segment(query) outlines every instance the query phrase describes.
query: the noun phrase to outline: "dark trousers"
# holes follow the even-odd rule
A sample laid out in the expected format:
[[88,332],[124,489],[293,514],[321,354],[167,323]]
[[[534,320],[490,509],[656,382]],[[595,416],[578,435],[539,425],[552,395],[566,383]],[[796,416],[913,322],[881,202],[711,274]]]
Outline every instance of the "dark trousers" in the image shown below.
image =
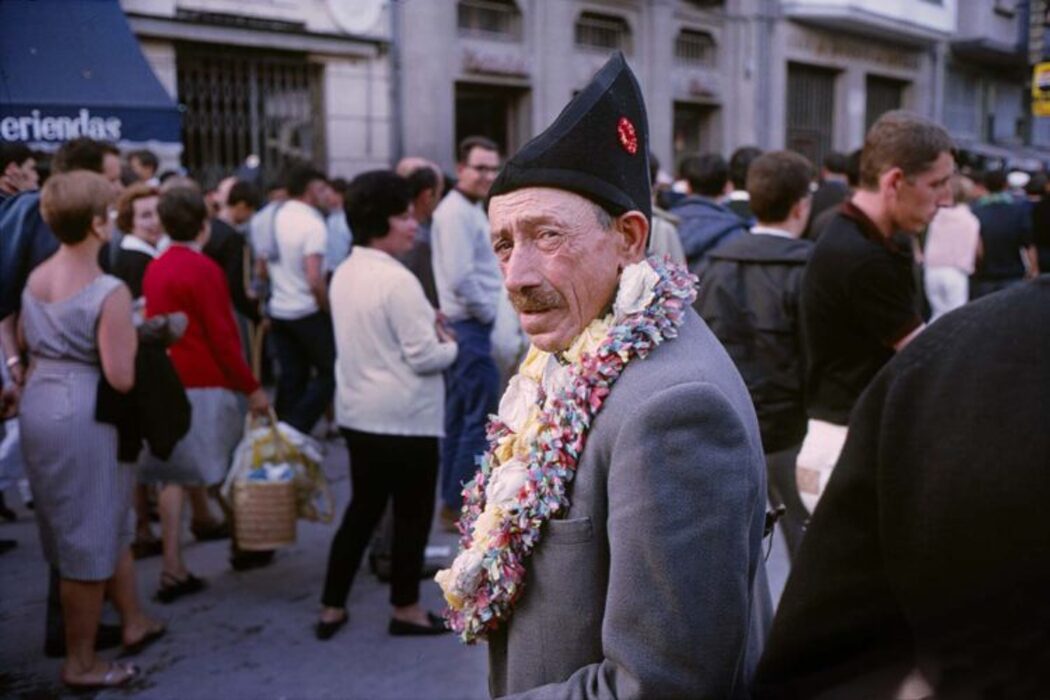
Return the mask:
[[322,415],[333,397],[335,388],[334,370],[335,356],[334,334],[329,314],[320,311],[303,318],[294,320],[272,319],[272,337],[279,367],[275,408],[279,418],[301,432],[309,433]]
[[341,429],[349,449],[352,495],[341,524],[331,544],[322,604],[329,607],[344,607],[355,576],[373,532],[391,498],[393,502],[394,531],[391,582],[391,603],[395,606],[410,606],[419,600],[419,580],[433,512],[438,465],[437,438],[384,435]]
[[472,479],[477,468],[475,459],[488,448],[485,432],[488,415],[496,411],[499,399],[499,373],[491,353],[491,334],[493,325],[470,320],[452,323],[452,328],[456,334],[459,348],[457,358],[446,374],[445,437],[442,446],[441,496],[445,505],[457,511],[461,506],[461,493],[463,484]]
[[808,517],[808,512],[800,499],[796,479],[796,461],[801,445],[797,445],[780,451],[766,454],[768,491],[770,500],[774,507],[781,505],[785,506],[785,512],[778,522],[786,542],[789,558],[793,559],[801,542]]

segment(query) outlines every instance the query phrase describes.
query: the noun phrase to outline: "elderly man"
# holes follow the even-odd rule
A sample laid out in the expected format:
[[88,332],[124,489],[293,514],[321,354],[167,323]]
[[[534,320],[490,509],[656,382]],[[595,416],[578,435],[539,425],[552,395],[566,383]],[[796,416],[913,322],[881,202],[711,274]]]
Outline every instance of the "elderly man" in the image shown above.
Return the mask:
[[508,162],[492,188],[489,210],[493,243],[508,293],[533,344],[489,426],[490,447],[470,485],[460,524],[464,545],[451,568],[437,575],[449,604],[448,621],[465,642],[488,638],[492,695],[520,698],[587,698],[746,697],[764,635],[769,601],[761,552],[765,507],[764,460],[755,416],[744,384],[718,342],[691,308],[695,281],[682,267],[644,260],[651,208],[646,115],[639,87],[621,53],[616,55],[548,128]]

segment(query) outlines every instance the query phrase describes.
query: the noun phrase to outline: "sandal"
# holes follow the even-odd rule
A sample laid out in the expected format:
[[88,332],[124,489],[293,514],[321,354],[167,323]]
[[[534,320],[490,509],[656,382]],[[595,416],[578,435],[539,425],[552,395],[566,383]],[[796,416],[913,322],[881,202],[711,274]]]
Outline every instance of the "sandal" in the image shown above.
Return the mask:
[[123,658],[139,654],[149,646],[164,636],[167,630],[166,626],[158,623],[157,626],[149,630],[138,640],[129,644],[125,644],[118,658]]
[[178,579],[172,574],[161,572],[161,585],[154,597],[156,601],[166,604],[174,601],[181,597],[199,592],[206,587],[205,581],[189,573],[182,579]]
[[122,687],[141,676],[140,668],[133,664],[122,664],[115,662],[111,662],[106,672],[100,680],[93,682],[71,682],[63,677],[62,681],[64,685],[74,693],[80,693],[91,692],[107,688]]

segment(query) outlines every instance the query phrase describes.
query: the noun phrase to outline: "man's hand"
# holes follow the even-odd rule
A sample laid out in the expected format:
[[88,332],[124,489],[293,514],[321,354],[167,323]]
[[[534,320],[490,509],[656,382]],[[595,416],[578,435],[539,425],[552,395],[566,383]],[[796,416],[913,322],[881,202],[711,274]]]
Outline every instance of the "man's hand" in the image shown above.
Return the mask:
[[0,419],[5,420],[15,417],[18,411],[18,405],[21,392],[17,384],[16,385],[6,386],[0,391]]
[[16,386],[20,387],[24,386],[25,380],[25,368],[22,362],[19,361],[8,364],[8,370],[12,381]]
[[307,255],[304,261],[305,273],[306,280],[309,287],[315,298],[317,304],[321,311],[329,313],[329,304],[324,267],[324,255],[316,254]]
[[251,413],[261,416],[268,414],[271,406],[269,399],[264,390],[260,387],[253,392],[248,397],[248,408]]
[[456,342],[456,337],[455,333],[447,324],[447,318],[442,312],[438,311],[436,315],[435,324],[435,329],[438,337],[441,342]]

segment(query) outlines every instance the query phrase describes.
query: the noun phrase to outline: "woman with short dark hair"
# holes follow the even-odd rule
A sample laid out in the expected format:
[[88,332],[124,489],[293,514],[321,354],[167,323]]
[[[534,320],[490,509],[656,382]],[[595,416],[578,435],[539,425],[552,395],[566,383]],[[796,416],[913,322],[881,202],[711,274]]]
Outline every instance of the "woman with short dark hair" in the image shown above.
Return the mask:
[[183,185],[162,191],[157,207],[161,222],[172,242],[168,249],[148,266],[143,283],[147,317],[183,312],[189,318],[185,333],[168,351],[192,407],[191,429],[177,445],[169,459],[163,461],[146,454],[140,463],[140,480],[161,484],[158,501],[162,531],[163,561],[157,600],[166,603],[203,589],[205,583],[188,571],[182,557],[180,542],[181,517],[186,486],[212,486],[222,483],[242,427],[242,416],[236,393],[247,394],[249,409],[256,413],[267,413],[269,400],[244,359],[232,310],[232,301],[222,269],[200,251],[208,236],[206,205],[200,191]]
[[346,211],[356,242],[348,258],[336,270],[329,293],[336,340],[336,417],[351,454],[352,499],[332,543],[316,634],[319,639],[328,639],[348,620],[345,604],[367,544],[389,500],[393,500],[394,531],[391,602],[394,608],[388,631],[393,635],[433,635],[447,631],[442,620],[419,605],[419,581],[433,510],[438,464],[438,439],[443,433],[444,391],[442,372],[455,361],[457,344],[439,322],[416,277],[396,259],[413,247],[417,225],[412,212],[409,185],[390,171],[374,171],[357,176],[347,191]]
[[124,685],[139,673],[133,665],[102,661],[95,655],[94,644],[106,591],[121,614],[125,650],[135,653],[163,634],[164,626],[146,616],[139,605],[130,545],[129,511],[135,476],[132,466],[117,462],[117,428],[94,419],[100,374],[120,393],[132,390],[137,342],[131,314],[131,297],[124,283],[100,270],[97,255],[109,236],[108,209],[114,195],[112,185],[98,173],[79,171],[52,176],[41,194],[41,214],[62,245],[56,253],[33,271],[23,292],[19,334],[21,347],[32,357],[20,411],[21,440],[45,557],[59,573],[67,652],[61,680],[75,689]]

